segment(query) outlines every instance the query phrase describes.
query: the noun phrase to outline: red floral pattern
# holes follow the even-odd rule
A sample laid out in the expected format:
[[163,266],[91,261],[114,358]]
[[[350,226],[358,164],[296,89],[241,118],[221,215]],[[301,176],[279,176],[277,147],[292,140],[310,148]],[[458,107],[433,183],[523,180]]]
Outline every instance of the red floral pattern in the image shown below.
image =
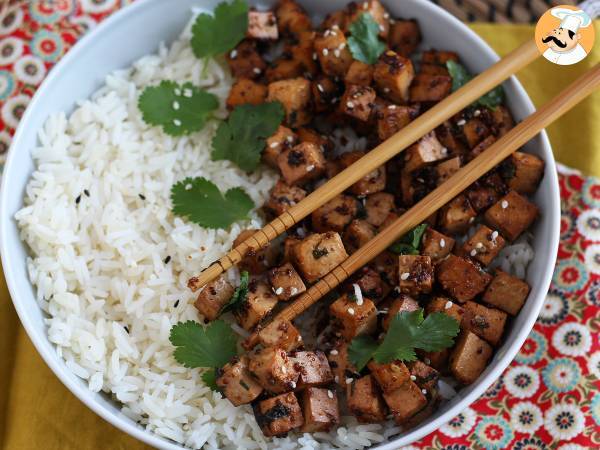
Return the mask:
[[[560,174],[562,204],[561,241],[554,280],[537,323],[513,363],[479,400],[437,431],[405,449],[427,449],[464,450],[472,448],[529,450],[540,449],[581,450],[600,447],[600,180],[575,174]],[[77,40],[89,28],[132,0],[8,0],[0,9],[0,167],[15,128],[32,95],[48,70]]]

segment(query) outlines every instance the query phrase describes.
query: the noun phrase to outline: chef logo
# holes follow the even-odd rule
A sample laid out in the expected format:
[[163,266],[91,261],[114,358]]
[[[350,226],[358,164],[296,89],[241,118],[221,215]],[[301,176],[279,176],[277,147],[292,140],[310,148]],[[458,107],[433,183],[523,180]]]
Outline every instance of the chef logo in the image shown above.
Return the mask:
[[584,59],[591,50],[594,42],[594,28],[590,16],[582,10],[570,5],[561,5],[548,10],[538,21],[535,32],[535,39],[539,50],[548,61],[560,65],[572,65]]

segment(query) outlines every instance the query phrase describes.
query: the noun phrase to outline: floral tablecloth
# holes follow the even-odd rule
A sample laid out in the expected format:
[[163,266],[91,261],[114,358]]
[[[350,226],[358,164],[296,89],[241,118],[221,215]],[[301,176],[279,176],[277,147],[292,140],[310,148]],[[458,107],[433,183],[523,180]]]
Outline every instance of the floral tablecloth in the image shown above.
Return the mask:
[[[433,449],[458,450],[475,448],[528,450],[541,449],[578,450],[600,448],[600,180],[568,171],[560,174],[562,208],[561,241],[554,280],[536,325],[513,363],[481,398],[439,430],[405,449]],[[77,40],[84,32],[115,10],[130,2],[126,0],[57,0],[23,1],[8,0],[0,8],[0,168],[9,146],[12,134],[32,95],[50,68]],[[76,440],[62,441],[61,446],[52,444],[61,441],[50,434],[62,432],[60,420],[48,428],[11,429],[15,421],[7,423],[3,436],[10,436],[5,448],[21,448],[19,442],[36,442],[32,437],[19,437],[20,433],[43,433],[47,448],[77,449],[95,447],[85,440],[86,429],[80,429]],[[131,440],[114,429],[109,442],[112,447],[132,448]],[[35,409],[39,415],[52,415],[53,411],[44,411],[44,404],[19,405],[22,412]],[[75,418],[93,414],[82,404],[76,403],[78,410],[62,412]],[[28,373],[33,384],[37,374]],[[8,301],[8,293],[2,292],[3,301]],[[9,390],[10,386],[1,385],[0,389]],[[17,320],[14,316],[4,319]]]

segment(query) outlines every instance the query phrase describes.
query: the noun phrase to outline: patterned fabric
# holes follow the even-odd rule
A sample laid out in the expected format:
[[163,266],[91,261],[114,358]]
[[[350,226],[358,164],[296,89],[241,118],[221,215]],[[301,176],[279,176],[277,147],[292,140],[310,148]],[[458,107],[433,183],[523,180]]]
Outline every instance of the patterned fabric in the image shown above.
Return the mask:
[[[513,363],[479,400],[434,433],[405,449],[467,450],[472,448],[530,450],[538,449],[581,450],[600,447],[600,345],[599,341],[600,317],[600,181],[572,173],[560,175],[562,205],[561,242],[558,261],[552,286],[536,325]],[[0,12],[0,159],[5,154],[12,134],[29,100],[49,69],[74,43],[83,32],[131,0],[46,0],[17,2],[13,0],[5,3]]]

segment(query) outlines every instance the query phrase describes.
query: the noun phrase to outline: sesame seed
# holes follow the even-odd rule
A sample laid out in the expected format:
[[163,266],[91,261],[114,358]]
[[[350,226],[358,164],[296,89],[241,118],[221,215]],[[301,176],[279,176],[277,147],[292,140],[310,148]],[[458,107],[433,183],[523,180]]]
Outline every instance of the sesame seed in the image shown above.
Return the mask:
[[230,52],[230,57],[231,59],[235,59],[237,56],[237,52],[238,54],[237,49],[236,51],[235,49]]
[[297,341],[301,341],[302,339],[301,335],[300,334],[297,338]]
[[315,169],[315,165],[309,165],[306,167],[306,171],[309,172],[314,170]]
[[255,74],[259,74],[261,73],[261,69],[257,67],[255,67],[254,69],[253,67],[253,71]]
[[327,394],[330,399],[333,399],[334,397],[334,395],[332,391],[330,389],[329,391],[328,389]]
[[440,241],[439,246],[440,244],[440,248],[444,248],[446,246],[446,242],[445,239],[442,238]]
[[340,56],[340,51],[339,49],[335,49],[334,52],[334,56],[337,58],[341,57]]
[[324,92],[324,90],[323,86],[319,83],[318,85],[317,83],[317,88],[320,92]]
[[352,378],[346,378],[345,382],[347,383],[345,384],[350,384],[354,381],[353,380]]
[[174,125],[177,126],[181,126],[182,123],[181,122],[179,119],[174,119],[173,122]]
[[386,87],[383,89],[384,94],[385,93],[389,93],[390,92],[390,88]]
[[192,187],[193,186],[189,183],[185,185],[185,189],[188,190],[190,190]]
[[364,2],[362,5],[363,9],[366,10],[367,10],[369,6],[368,3],[369,2]]
[[382,32],[386,31],[385,30],[384,26],[380,24],[379,27],[380,31]]
[[313,52],[312,58],[314,59],[312,60],[317,60],[318,57],[316,52]]
[[90,197],[90,192],[86,189],[84,189],[84,195],[87,195],[85,196]]
[[504,200],[501,203],[501,205],[502,209],[506,209],[507,208],[509,204],[508,205],[508,201]]
[[464,126],[466,124],[466,120],[462,119],[458,121],[457,124],[459,126]]
[[413,382],[414,381],[416,380],[416,376],[415,375],[411,375],[410,378]]
[[478,117],[481,113],[482,112],[478,109],[474,111],[474,117]]
[[396,20],[394,19],[389,19],[389,23],[391,24],[395,24],[396,22]]
[[284,290],[283,287],[279,287],[275,290],[275,294],[278,295],[282,294]]
[[475,221],[475,217],[471,217],[469,220],[469,223],[473,223]]
[[476,248],[481,249],[485,246],[480,242],[479,241],[476,245]]
[[279,146],[279,143],[275,142],[272,143],[268,146],[271,148],[275,148]]
[[348,308],[348,312],[350,315],[354,315],[355,313],[354,309],[352,308]]
[[493,231],[491,236],[492,238],[492,240],[498,239],[497,238],[499,234],[497,231]]
[[293,296],[297,294],[298,290],[296,287],[292,287],[290,291],[290,294]]
[[401,274],[400,279],[403,280],[407,280],[409,278],[410,274],[411,273],[405,272]]
[[389,105],[388,108],[390,110],[394,110],[398,107],[395,105]]
[[183,92],[183,96],[187,98],[191,98],[193,95],[193,91],[190,89],[185,89]]
[[336,375],[334,378],[334,381],[337,383],[339,383],[339,376]]
[[427,394],[427,393],[426,389],[422,389],[421,391],[423,394]]
[[332,26],[333,31],[334,30],[339,30],[339,25],[335,24]]
[[451,301],[447,301],[444,307],[447,310],[451,308],[453,304]]
[[347,107],[351,109],[355,107],[354,106],[353,102],[349,101],[346,104]]
[[325,31],[323,35],[324,37],[328,37],[330,34],[331,33],[329,29]]
[[345,41],[344,43],[343,41],[339,46],[339,48],[338,46],[339,50],[341,50],[345,49],[346,45]]
[[329,33],[333,36],[337,36],[337,33],[334,31],[332,31]]
[[291,136],[287,136],[286,139],[286,141],[290,143],[293,142],[294,139],[293,136],[289,135]]
[[446,147],[442,147],[441,152],[442,155],[445,156],[448,154],[448,149]]
[[290,383],[290,387],[293,389],[295,389],[297,385],[295,381],[291,381]]
[[142,200],[146,200],[146,198],[143,194],[139,193],[141,194],[138,194],[139,198]]
[[471,250],[470,255],[472,256],[476,256],[477,252],[477,251],[478,250],[475,249]]
[[322,50],[322,54],[325,56],[327,56],[329,52],[327,48],[325,48]]
[[172,106],[174,110],[178,110],[180,109],[180,105],[179,102],[175,101],[174,101],[172,105]]
[[287,372],[287,368],[284,366],[282,366],[281,369],[282,374],[286,374]]
[[330,355],[331,355],[335,356],[339,354],[338,350],[334,349],[332,351],[331,349]]
[[384,13],[383,17],[385,18],[383,19],[389,19],[390,16],[389,13],[385,12],[387,13]]

